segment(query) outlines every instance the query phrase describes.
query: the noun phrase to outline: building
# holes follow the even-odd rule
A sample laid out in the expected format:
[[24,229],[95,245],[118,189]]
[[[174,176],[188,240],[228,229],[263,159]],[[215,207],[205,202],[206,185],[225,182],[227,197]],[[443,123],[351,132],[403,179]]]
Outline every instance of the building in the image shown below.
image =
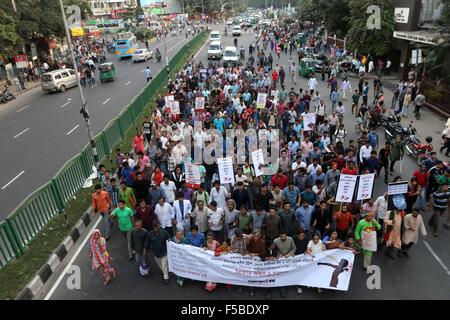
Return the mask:
[[126,12],[127,8],[131,8],[136,7],[136,0],[89,0],[90,5],[93,15],[93,19],[113,19],[117,18],[118,14],[122,12]]

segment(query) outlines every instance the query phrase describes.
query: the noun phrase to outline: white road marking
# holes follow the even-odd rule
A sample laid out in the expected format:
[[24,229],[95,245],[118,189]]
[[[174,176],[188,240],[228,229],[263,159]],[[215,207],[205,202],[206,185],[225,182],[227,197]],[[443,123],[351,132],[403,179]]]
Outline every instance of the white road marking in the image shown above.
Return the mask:
[[30,130],[30,128],[26,128],[26,129],[14,136],[14,138],[17,138],[18,137],[29,130]]
[[85,238],[70,260],[69,262],[60,275],[57,280],[48,293],[45,297],[44,300],[49,300],[59,285],[78,256],[88,240],[89,240],[93,230],[97,227],[101,220],[101,216],[99,216],[94,224],[90,230],[86,233],[86,237]]
[[66,106],[72,102],[71,98],[70,97],[67,101],[67,102],[60,106],[60,109],[62,109],[66,107]]
[[125,82],[125,86],[128,86],[131,82],[132,81],[128,81],[126,84]]
[[425,239],[424,241],[423,241],[425,245],[430,252],[437,261],[441,266],[447,274],[449,277],[450,275],[450,271],[449,269],[439,257],[431,247]]
[[11,180],[0,189],[3,190],[5,189],[16,180],[25,172],[24,170],[17,175]]
[[28,108],[29,106],[30,105],[25,105],[25,106],[17,110],[17,112],[20,112]]
[[109,98],[102,103],[102,105],[104,105],[109,102],[112,98],[111,96],[110,98]]
[[79,124],[77,125],[67,133],[65,134],[68,135],[69,135],[74,131],[81,125]]
[[93,84],[95,85],[91,87],[91,89],[96,87],[97,85],[98,84]]
[[205,41],[204,45],[202,46],[194,56],[194,59],[196,59],[205,46],[208,42],[209,41]]

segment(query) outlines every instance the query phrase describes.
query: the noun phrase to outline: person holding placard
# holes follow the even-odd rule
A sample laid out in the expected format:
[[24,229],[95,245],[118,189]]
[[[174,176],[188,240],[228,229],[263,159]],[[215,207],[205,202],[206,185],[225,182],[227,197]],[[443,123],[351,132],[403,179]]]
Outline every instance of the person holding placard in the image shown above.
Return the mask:
[[[380,230],[381,228],[380,224],[373,218],[373,213],[369,212],[364,219],[359,221],[355,231],[355,239],[362,250],[364,257],[364,271],[371,265],[372,256],[372,252],[376,252],[376,230]],[[373,236],[372,236],[375,231],[375,244],[373,241]]]
[[384,221],[386,228],[384,239],[386,242],[386,248],[385,253],[390,259],[395,259],[393,254],[394,248],[398,249],[398,255],[401,256],[401,239],[403,231],[403,219],[405,215],[405,210],[391,210],[386,216]]

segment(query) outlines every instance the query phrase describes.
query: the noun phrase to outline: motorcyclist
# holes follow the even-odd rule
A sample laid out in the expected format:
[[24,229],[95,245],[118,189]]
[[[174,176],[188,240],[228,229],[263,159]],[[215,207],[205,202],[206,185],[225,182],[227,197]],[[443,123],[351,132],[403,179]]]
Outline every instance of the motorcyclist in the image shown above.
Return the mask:
[[234,46],[237,47],[238,43],[238,39],[236,38],[234,38]]
[[161,54],[159,48],[156,48],[156,50],[155,54],[157,62],[159,62],[161,59]]
[[224,32],[225,36],[227,36],[227,28],[226,26]]

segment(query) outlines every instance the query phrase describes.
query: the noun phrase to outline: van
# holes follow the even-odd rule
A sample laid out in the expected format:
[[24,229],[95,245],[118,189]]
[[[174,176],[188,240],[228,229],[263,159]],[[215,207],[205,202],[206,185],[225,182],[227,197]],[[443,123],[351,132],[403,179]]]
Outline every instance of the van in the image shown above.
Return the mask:
[[221,35],[220,31],[212,31],[210,35],[209,39],[211,42],[214,41],[220,41],[221,39]]
[[223,56],[223,62],[224,66],[233,65],[237,64],[239,61],[239,55],[236,47],[232,46],[228,47],[225,47],[224,53]]
[[238,24],[237,26],[234,26],[232,31],[232,35],[235,36],[241,36],[241,28]]
[[51,91],[55,92],[58,91],[63,92],[67,89],[71,87],[77,86],[77,79],[75,71],[72,69],[61,69],[46,73],[41,76],[41,80],[42,90],[45,92]]
[[219,41],[214,41],[209,45],[208,52],[208,59],[221,59],[223,54],[221,44]]

